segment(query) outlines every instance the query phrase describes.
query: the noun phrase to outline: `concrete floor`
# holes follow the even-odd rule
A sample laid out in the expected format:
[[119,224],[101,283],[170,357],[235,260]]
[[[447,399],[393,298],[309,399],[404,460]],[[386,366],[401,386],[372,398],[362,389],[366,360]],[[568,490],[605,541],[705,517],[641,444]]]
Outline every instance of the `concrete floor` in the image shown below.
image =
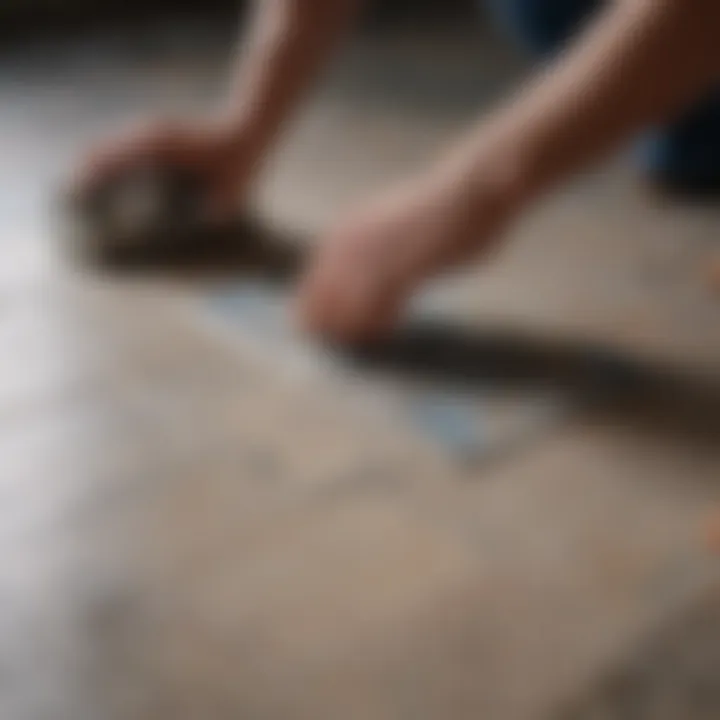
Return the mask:
[[[720,716],[719,635],[718,563],[706,546],[702,529],[720,503],[719,403],[714,388],[720,356],[720,306],[705,282],[706,267],[717,252],[718,210],[651,205],[622,161],[580,180],[525,219],[498,263],[454,283],[449,309],[479,328],[604,344],[704,382],[692,400],[690,379],[653,414],[589,413],[500,463],[468,469],[407,425],[388,429],[347,407],[320,381],[307,384],[244,349],[233,326],[219,321],[208,307],[209,284],[156,276],[109,282],[63,259],[49,199],[80,148],[93,136],[150,105],[194,110],[210,100],[221,86],[224,53],[212,28],[174,26],[133,38],[106,37],[13,50],[0,59],[0,214],[3,261],[0,267],[0,714],[4,720],[309,719],[514,719],[573,718],[716,718]],[[364,191],[418,166],[525,68],[495,41],[480,34],[411,32],[360,40],[308,108],[274,161],[257,201],[267,220],[293,233],[310,234]]]

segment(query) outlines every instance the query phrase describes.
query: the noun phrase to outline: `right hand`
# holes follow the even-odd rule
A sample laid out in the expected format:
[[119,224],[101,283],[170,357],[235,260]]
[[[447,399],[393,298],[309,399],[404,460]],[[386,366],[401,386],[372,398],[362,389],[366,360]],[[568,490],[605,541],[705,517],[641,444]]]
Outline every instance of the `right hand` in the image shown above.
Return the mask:
[[135,167],[149,163],[166,167],[192,171],[199,175],[206,188],[206,209],[211,218],[221,220],[233,213],[241,202],[254,173],[256,160],[251,152],[252,143],[219,124],[185,123],[170,121],[156,121],[105,141],[89,152],[80,165],[74,188],[80,194],[91,192],[93,188]]

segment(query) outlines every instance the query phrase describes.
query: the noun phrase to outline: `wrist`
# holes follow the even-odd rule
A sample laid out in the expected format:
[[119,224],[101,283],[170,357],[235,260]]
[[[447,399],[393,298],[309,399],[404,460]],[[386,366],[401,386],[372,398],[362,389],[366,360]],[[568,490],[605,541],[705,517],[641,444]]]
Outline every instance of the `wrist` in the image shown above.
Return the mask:
[[496,207],[500,215],[511,217],[520,212],[551,187],[553,175],[543,152],[544,145],[543,138],[530,127],[522,115],[510,109],[493,115],[460,143],[444,158],[443,163],[449,173],[454,173],[466,187],[469,195],[480,206],[490,204]]
[[255,164],[260,162],[267,152],[271,139],[268,129],[260,122],[244,115],[225,113],[217,116],[211,120],[210,128],[223,154],[229,159],[242,159],[243,163]]
[[464,213],[469,223],[474,224],[478,222],[483,226],[490,224],[501,228],[508,224],[530,203],[534,196],[531,173],[524,163],[516,160],[511,154],[495,153],[483,153],[470,154],[462,153],[446,159],[439,169],[438,176],[446,187],[450,187],[464,209]]

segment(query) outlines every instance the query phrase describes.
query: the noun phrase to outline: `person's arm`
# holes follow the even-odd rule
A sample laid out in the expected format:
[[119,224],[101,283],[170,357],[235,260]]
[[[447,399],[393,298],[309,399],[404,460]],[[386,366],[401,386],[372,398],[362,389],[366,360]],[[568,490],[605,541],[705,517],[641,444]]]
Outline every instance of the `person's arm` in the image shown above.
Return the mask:
[[489,173],[495,173],[509,202],[522,201],[544,191],[612,151],[644,128],[673,118],[720,79],[720,3],[715,0],[619,0],[611,4],[582,37],[505,107],[494,113],[461,144],[455,157],[460,165],[470,160],[469,177],[482,187],[492,182]]
[[251,139],[257,153],[261,155],[267,150],[309,86],[351,26],[360,5],[360,0],[256,0],[246,41],[241,44],[233,73],[225,110],[225,121],[229,123],[230,131],[245,144]]
[[357,340],[389,331],[409,297],[422,281],[493,246],[506,226],[535,198],[625,142],[643,128],[673,117],[720,79],[720,0],[616,0],[575,44],[502,108],[491,113],[448,153],[424,173],[379,196],[343,220],[327,233],[301,287],[299,307],[302,322],[312,331],[342,339]]
[[103,143],[91,153],[80,169],[79,189],[90,188],[125,169],[148,162],[193,169],[206,178],[208,193],[208,204],[214,214],[221,215],[231,211],[247,186],[254,178],[260,164],[275,140],[282,125],[290,116],[314,79],[350,27],[362,0],[255,0],[252,20],[231,73],[230,86],[222,107],[209,109],[200,120],[170,120],[152,121]]

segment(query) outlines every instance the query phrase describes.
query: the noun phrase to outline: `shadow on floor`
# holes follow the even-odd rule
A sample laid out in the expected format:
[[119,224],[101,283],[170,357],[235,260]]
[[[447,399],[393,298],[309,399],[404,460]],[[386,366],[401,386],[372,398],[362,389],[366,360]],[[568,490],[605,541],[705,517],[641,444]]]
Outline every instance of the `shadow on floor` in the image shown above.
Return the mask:
[[545,390],[569,398],[592,415],[632,428],[660,433],[715,447],[720,440],[720,382],[625,355],[609,347],[527,334],[482,331],[478,328],[431,321],[418,320],[408,324],[390,339],[378,345],[344,351],[355,364],[367,370],[400,373],[472,390],[473,386],[490,382],[498,386],[530,391]]
[[96,268],[119,276],[136,275],[152,275],[182,279],[207,280],[223,280],[245,276],[280,282],[288,280],[296,275],[304,259],[304,252],[298,239],[272,230],[251,218],[224,226],[199,232],[175,233],[170,237],[147,237],[125,244],[108,247],[91,241],[76,244],[77,255]]
[[[393,373],[431,381],[435,384],[473,392],[473,388],[487,389],[489,383],[503,389],[536,391],[547,390],[567,399],[594,416],[629,427],[716,447],[720,439],[720,382],[626,356],[610,347],[537,336],[505,333],[438,321],[416,320],[404,326],[391,339],[371,347],[338,349],[341,356],[364,372]],[[184,238],[174,243],[144,244],[144,251],[106,259],[104,267],[117,271],[168,275],[199,281],[222,279],[239,281],[243,276],[268,283],[268,297],[295,277],[305,258],[306,242],[268,229],[263,223],[246,221],[216,232]]]

